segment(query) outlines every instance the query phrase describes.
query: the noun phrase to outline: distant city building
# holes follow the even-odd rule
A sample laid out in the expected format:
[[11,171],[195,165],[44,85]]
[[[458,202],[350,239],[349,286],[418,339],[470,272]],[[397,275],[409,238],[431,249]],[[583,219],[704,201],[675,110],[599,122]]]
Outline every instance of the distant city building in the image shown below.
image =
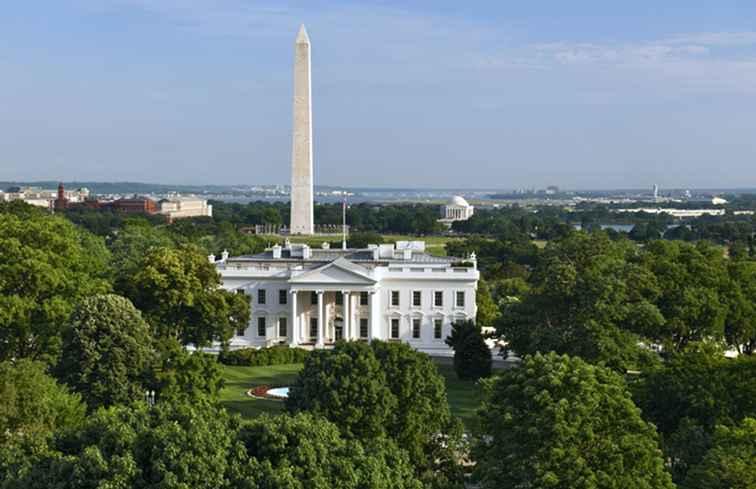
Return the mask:
[[663,208],[628,208],[626,209],[617,209],[612,212],[625,213],[637,213],[660,214],[667,214],[673,217],[679,218],[700,217],[704,215],[717,216],[725,215],[725,209],[685,209]]
[[545,193],[548,195],[553,195],[558,194],[560,190],[558,186],[553,185],[547,187]]
[[195,198],[167,198],[159,201],[159,213],[166,216],[169,221],[180,218],[203,216],[212,217],[212,205],[207,204],[207,200]]
[[711,199],[711,203],[714,205],[724,205],[728,203],[728,202],[726,199],[716,196]]
[[145,214],[155,214],[157,211],[157,203],[152,199],[145,197],[136,197],[132,198],[122,198],[114,201],[109,205],[115,210],[127,214],[134,214],[138,213]]
[[293,244],[287,240],[284,246],[276,245],[259,254],[229,258],[225,251],[217,262],[215,256],[209,257],[219,271],[225,289],[245,294],[250,300],[252,312],[250,323],[238,331],[231,342],[231,347],[264,346],[280,344],[324,349],[340,339],[368,341],[372,340],[403,341],[419,350],[438,355],[449,355],[453,352],[444,340],[451,332],[452,322],[463,320],[474,320],[476,316],[476,289],[479,278],[475,256],[461,258],[434,256],[425,252],[425,243],[421,241],[400,241],[395,244],[370,245],[363,249],[312,248],[305,244]]
[[28,204],[49,209],[65,209],[69,204],[82,202],[89,197],[89,190],[85,188],[81,188],[73,191],[67,191],[61,182],[57,190],[42,189],[31,187],[22,188],[15,186],[0,192],[0,201],[7,201],[20,200]]
[[655,184],[654,183],[652,193],[653,191],[653,198],[654,200],[658,200],[659,196],[659,189],[658,185]]
[[449,224],[455,221],[463,221],[468,219],[474,215],[474,207],[467,202],[462,196],[453,196],[441,209],[441,213],[442,217],[439,221]]

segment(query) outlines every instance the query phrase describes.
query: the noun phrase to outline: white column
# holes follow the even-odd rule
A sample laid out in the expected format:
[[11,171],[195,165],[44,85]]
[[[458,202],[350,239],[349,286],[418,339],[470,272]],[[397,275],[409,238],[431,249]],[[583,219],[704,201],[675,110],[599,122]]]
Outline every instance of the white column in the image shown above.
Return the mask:
[[343,331],[344,339],[348,341],[352,339],[351,334],[351,321],[350,317],[351,309],[351,303],[350,305],[351,296],[348,291],[342,291],[343,315],[344,320],[343,323]]
[[370,291],[368,294],[368,340],[379,338],[378,334],[379,324],[379,314],[377,311],[378,297],[375,291]]
[[316,347],[320,348],[324,348],[324,327],[325,329],[324,321],[325,311],[323,295],[324,297],[324,291],[318,289],[317,293],[318,297],[318,333],[317,338]]
[[292,331],[291,336],[291,346],[294,347],[298,346],[300,337],[299,317],[297,311],[297,291],[294,290],[290,291],[291,299],[291,327]]

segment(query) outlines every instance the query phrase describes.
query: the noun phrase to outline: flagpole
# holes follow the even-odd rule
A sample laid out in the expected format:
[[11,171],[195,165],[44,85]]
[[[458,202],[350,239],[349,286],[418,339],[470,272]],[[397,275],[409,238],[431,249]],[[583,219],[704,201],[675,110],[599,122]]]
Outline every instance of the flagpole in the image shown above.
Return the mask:
[[346,232],[346,206],[347,208],[346,199],[346,194],[343,199],[342,208],[342,249],[345,250],[347,249]]

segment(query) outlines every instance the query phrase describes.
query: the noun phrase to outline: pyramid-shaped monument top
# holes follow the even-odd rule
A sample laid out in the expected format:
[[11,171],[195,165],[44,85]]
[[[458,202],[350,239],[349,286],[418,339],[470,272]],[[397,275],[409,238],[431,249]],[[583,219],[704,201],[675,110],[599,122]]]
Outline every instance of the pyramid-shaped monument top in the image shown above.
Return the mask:
[[297,45],[298,44],[302,43],[306,44],[309,44],[309,38],[306,30],[304,25],[303,23],[300,27],[296,40]]

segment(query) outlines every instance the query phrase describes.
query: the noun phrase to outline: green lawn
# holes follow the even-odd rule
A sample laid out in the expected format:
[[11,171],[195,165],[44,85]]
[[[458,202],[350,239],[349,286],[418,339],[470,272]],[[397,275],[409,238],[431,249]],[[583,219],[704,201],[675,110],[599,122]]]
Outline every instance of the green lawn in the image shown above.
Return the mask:
[[[220,395],[222,404],[231,411],[239,413],[244,417],[254,417],[264,413],[276,414],[283,409],[283,401],[257,399],[247,396],[245,392],[254,386],[263,384],[272,385],[291,385],[302,367],[302,363],[276,366],[254,367],[222,366],[222,371],[225,385]],[[450,365],[437,365],[439,371],[446,380],[448,400],[453,414],[461,419],[469,429],[475,411],[481,399],[481,388],[473,382],[459,380]]]

